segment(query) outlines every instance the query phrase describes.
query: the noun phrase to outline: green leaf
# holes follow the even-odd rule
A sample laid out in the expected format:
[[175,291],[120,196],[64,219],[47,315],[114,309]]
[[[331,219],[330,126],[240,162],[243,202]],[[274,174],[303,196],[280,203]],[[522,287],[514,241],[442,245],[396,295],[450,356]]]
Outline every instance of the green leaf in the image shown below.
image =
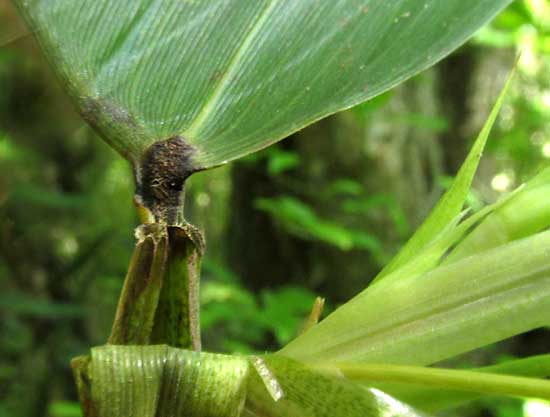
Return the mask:
[[295,168],[300,165],[300,155],[296,152],[282,150],[275,147],[270,149],[270,152],[268,152],[268,160],[267,170],[270,176],[274,176],[282,174],[282,173]]
[[493,108],[483,128],[477,138],[465,161],[461,167],[451,187],[443,196],[428,217],[412,237],[396,256],[375,279],[375,281],[381,279],[413,259],[427,245],[454,219],[460,214],[467,196],[489,134],[500,110],[513,77],[513,72],[508,79]]
[[64,193],[56,191],[51,191],[44,187],[39,187],[28,184],[20,184],[11,195],[11,198],[19,201],[24,204],[34,205],[39,207],[43,207],[47,209],[81,209],[90,203],[89,198],[83,195]]
[[[321,373],[295,361],[275,355],[260,357],[245,357],[196,352],[159,345],[155,346],[106,346],[93,348],[91,358],[80,358],[73,363],[80,389],[79,393],[86,407],[85,414],[100,417],[138,416],[143,417],[195,416],[206,417],[239,417],[247,400],[243,415],[257,415],[275,417],[306,417],[314,415],[318,417],[380,417],[388,415],[399,417],[419,417],[414,410],[376,389],[366,389],[361,385],[327,373]],[[257,372],[251,372],[251,365],[255,368]]]
[[242,357],[189,351],[160,345],[156,346],[107,346],[93,348],[88,372],[92,375],[91,394],[91,401],[98,417],[117,417],[126,416],[153,417],[184,416],[193,417],[238,417],[243,407],[249,371],[248,359]]
[[410,407],[397,401],[379,390],[373,389],[365,389],[360,385],[342,378],[338,375],[333,375],[317,371],[298,362],[276,355],[268,355],[261,358],[256,358],[253,363],[257,371],[250,383],[245,416],[280,417],[380,417],[386,416],[399,417],[418,417],[421,415]]
[[293,197],[286,196],[275,198],[260,198],[255,201],[255,207],[271,214],[288,232],[304,239],[313,239],[327,243],[337,247],[342,250],[359,249],[369,250],[380,257],[382,250],[380,242],[376,237],[365,232],[349,229],[335,222],[320,218],[308,205]]
[[274,333],[277,341],[280,345],[284,345],[296,335],[305,318],[310,311],[316,297],[313,293],[301,287],[284,286],[275,291],[263,290],[261,294],[262,304],[262,310],[258,315],[257,320],[261,322]]
[[322,193],[323,197],[328,199],[347,195],[356,197],[361,195],[365,193],[365,188],[361,183],[356,180],[349,178],[341,178],[328,184],[324,189]]
[[[454,219],[438,234],[412,259],[403,266],[384,277],[384,283],[392,281],[398,280],[404,277],[418,276],[433,269],[438,265],[448,263],[449,256],[445,257],[453,246],[457,245],[466,234],[477,224],[483,220],[499,208],[520,191],[516,190],[495,203],[485,207],[469,217],[465,220],[461,221],[466,214],[466,211],[462,212]],[[366,293],[366,290],[358,295],[359,297]],[[383,281],[379,280],[376,285]]]
[[550,168],[546,168],[526,184],[524,188],[510,197],[489,215],[484,219],[482,223],[455,248],[444,262],[449,263],[467,256],[484,251],[511,241],[525,237],[550,227],[550,201],[548,197],[550,193]]
[[420,276],[407,276],[397,280],[383,281],[369,288],[283,348],[280,353],[302,361],[325,363],[343,362],[385,363],[419,365],[430,364],[548,324],[550,320],[550,232],[543,232],[536,235],[504,245],[435,269]]
[[347,378],[354,381],[360,381],[372,385],[377,382],[389,382],[419,384],[427,386],[489,394],[521,397],[550,398],[550,381],[538,378],[531,378],[474,371],[424,367],[380,364],[363,364],[345,363],[334,366]]
[[[377,387],[397,398],[420,409],[430,412],[435,412],[460,405],[482,397],[484,394],[459,390],[454,390],[449,388],[436,388],[423,385],[409,384],[394,384],[387,383],[383,384],[376,384]],[[550,355],[540,355],[523,359],[513,360],[490,366],[472,369],[471,371],[482,373],[504,374],[535,378],[546,378],[545,383],[549,383],[547,379],[550,375]]]
[[50,404],[48,408],[48,415],[52,417],[82,417],[82,413],[81,409],[80,404],[76,402],[57,401]]
[[335,2],[272,0],[245,1],[241,0],[211,1],[151,0],[118,1],[106,0],[14,0],[29,26],[35,33],[43,50],[85,119],[94,126],[111,145],[135,163],[152,143],[177,135],[184,137],[195,149],[193,168],[207,168],[239,157],[264,147],[321,118],[374,97],[433,64],[456,48],[512,0],[401,0],[397,1],[347,0]]
[[4,290],[0,297],[0,311],[34,317],[57,319],[66,319],[77,318],[85,316],[87,312],[81,305],[68,303],[60,303],[49,300],[31,296],[13,291]]

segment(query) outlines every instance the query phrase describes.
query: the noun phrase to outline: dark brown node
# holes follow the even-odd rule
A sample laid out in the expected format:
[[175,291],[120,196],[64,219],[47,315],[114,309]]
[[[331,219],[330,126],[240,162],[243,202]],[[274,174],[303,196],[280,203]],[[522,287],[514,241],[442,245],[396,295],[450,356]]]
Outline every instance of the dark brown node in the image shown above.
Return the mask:
[[194,148],[178,135],[155,143],[148,148],[143,155],[141,162],[141,180],[138,186],[138,193],[141,197],[145,206],[150,210],[157,219],[167,221],[166,216],[175,209],[181,208],[185,181],[191,174],[197,170],[194,166],[192,159]]

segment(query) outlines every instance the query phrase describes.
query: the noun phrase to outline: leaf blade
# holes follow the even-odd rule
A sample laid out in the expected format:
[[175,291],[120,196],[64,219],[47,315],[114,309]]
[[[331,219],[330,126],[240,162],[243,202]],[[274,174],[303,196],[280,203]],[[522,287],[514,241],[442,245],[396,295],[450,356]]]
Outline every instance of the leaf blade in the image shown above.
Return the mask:
[[[450,408],[455,407],[468,402],[483,397],[483,394],[470,392],[446,389],[439,389],[419,385],[405,384],[377,384],[378,387],[393,396],[419,409],[429,412],[435,412]],[[471,369],[471,371],[513,375],[534,378],[547,378],[550,374],[550,355],[545,354],[526,358],[507,361],[500,364]]]
[[504,202],[485,218],[479,226],[474,229],[449,255],[443,263],[449,263],[481,251],[487,250],[514,240],[522,238],[542,230],[550,226],[550,204],[547,197],[550,190],[550,167],[542,171],[526,184],[522,190],[508,197]]
[[139,346],[125,346],[107,345],[92,349],[89,371],[93,378],[91,384],[91,400],[95,412],[102,417],[129,415],[148,417],[158,417],[178,415],[208,417],[234,417],[240,415],[246,394],[246,386],[249,374],[249,365],[247,359],[243,357],[197,352],[173,348],[163,345]]
[[546,399],[550,399],[550,382],[543,379],[523,377],[501,374],[479,372],[472,370],[463,370],[380,364],[368,364],[362,365],[350,363],[343,364],[339,363],[334,366],[351,380],[372,384],[378,382],[386,382],[418,384],[430,387],[468,391],[484,394],[502,395],[518,397],[530,397]]
[[[262,366],[249,385],[249,389],[246,410],[253,415],[259,415],[267,417],[377,417],[385,415],[399,417],[420,417],[420,413],[408,406],[395,400],[388,395],[376,389],[364,389],[361,385],[327,373],[322,373],[303,364],[278,355],[266,355],[261,358]],[[268,390],[271,385],[277,385],[276,391],[282,393],[278,400],[274,401]],[[259,379],[257,375],[261,376],[263,383]]]
[[396,256],[382,271],[375,279],[376,282],[405,264],[415,256],[436,237],[439,232],[447,226],[454,218],[460,214],[468,193],[483,151],[493,125],[501,108],[515,72],[511,73],[493,107],[489,116],[477,138],[465,161],[461,167],[450,188],[442,197],[427,218],[413,236],[400,251]]
[[367,0],[344,0],[335,4],[304,1],[279,0],[250,2],[231,0],[216,2],[184,2],[177,0],[137,0],[129,3],[104,0],[84,0],[78,3],[68,0],[14,0],[82,113],[111,145],[136,164],[143,150],[154,142],[176,135],[182,136],[196,148],[195,168],[208,168],[260,149],[325,116],[352,106],[377,95],[436,62],[458,46],[512,0],[473,1],[402,0],[390,3]]
[[550,245],[550,231],[538,234],[436,269],[419,277],[410,277],[369,287],[363,294],[341,307],[307,332],[295,339],[281,350],[282,354],[307,362],[335,362],[344,361],[423,365],[430,364],[547,324],[550,320],[550,263],[548,252]]

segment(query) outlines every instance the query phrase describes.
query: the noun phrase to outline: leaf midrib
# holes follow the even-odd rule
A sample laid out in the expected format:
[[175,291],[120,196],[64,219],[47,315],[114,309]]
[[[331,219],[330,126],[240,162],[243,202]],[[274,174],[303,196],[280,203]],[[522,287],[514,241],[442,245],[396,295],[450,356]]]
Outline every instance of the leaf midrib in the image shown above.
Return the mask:
[[248,32],[245,36],[241,45],[235,52],[227,68],[203,106],[201,110],[187,129],[184,134],[187,138],[194,138],[196,137],[215,108],[234,75],[239,70],[242,59],[250,49],[256,36],[266,23],[272,11],[277,4],[277,0],[271,0],[257,18],[254,24],[249,28]]

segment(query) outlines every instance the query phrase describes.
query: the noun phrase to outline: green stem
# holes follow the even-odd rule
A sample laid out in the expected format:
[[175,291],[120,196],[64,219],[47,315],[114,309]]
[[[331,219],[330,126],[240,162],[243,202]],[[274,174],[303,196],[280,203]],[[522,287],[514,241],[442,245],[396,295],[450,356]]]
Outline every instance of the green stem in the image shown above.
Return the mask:
[[336,368],[346,377],[352,380],[368,383],[377,382],[390,382],[418,384],[442,388],[518,397],[532,397],[550,399],[550,381],[539,379],[504,375],[490,374],[472,371],[397,365],[375,364],[367,364],[363,365],[347,363],[341,363],[329,368],[326,364],[318,367],[329,370]]
[[199,305],[199,293],[200,263],[204,248],[202,236],[198,230],[191,225],[169,226],[158,223],[151,223],[139,227],[136,232],[137,243],[124,284],[111,334],[108,343],[118,345],[134,345],[163,344],[187,349],[200,350]]
[[169,247],[165,273],[151,336],[151,344],[166,344],[170,346],[193,350],[197,351],[201,349],[199,311],[200,306],[199,297],[200,266],[204,247],[202,236],[198,230],[189,224],[167,227]]
[[138,241],[135,248],[124,283],[111,333],[108,344],[123,345],[131,344],[140,345],[149,343],[161,290],[165,273],[168,254],[168,235],[165,227],[159,224],[155,223],[141,226],[136,229],[136,237]]
[[[168,345],[196,351],[200,350],[199,305],[199,284],[200,262],[204,249],[204,244],[201,233],[191,225],[171,226],[159,223],[152,223],[139,226],[136,230],[137,243],[132,257],[121,295],[111,334],[108,340],[108,345],[147,345],[151,344]],[[112,384],[112,378],[117,378],[116,373],[102,379],[90,368],[91,360],[90,356],[76,358],[71,362],[81,404],[86,417],[103,417],[125,415],[108,413],[104,400],[97,397],[103,387]],[[120,384],[121,392],[111,393],[115,402],[131,394],[133,389],[132,380],[126,385]],[[147,385],[148,381],[142,381],[140,372],[142,364],[137,366],[132,365],[140,376],[134,378],[134,383]],[[111,346],[112,350],[123,346]]]

